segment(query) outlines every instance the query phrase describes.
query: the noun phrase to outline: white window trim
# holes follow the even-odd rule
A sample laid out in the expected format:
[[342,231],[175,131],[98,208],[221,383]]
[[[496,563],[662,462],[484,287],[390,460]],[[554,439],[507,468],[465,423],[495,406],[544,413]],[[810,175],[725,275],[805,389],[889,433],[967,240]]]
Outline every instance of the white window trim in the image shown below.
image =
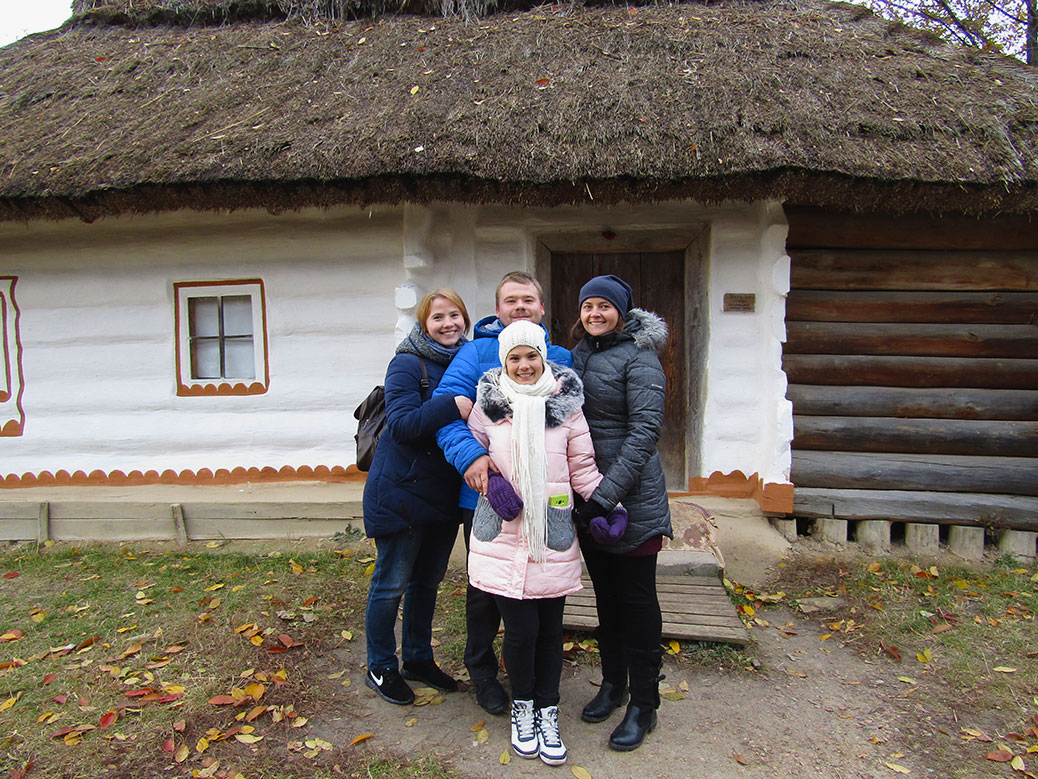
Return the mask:
[[[244,279],[207,282],[179,282],[174,284],[176,331],[176,349],[177,395],[241,395],[265,393],[269,385],[268,348],[267,344],[265,295],[262,279]],[[189,300],[198,297],[228,296],[229,295],[249,295],[252,299],[254,379],[192,379],[191,372],[190,336],[188,324]]]

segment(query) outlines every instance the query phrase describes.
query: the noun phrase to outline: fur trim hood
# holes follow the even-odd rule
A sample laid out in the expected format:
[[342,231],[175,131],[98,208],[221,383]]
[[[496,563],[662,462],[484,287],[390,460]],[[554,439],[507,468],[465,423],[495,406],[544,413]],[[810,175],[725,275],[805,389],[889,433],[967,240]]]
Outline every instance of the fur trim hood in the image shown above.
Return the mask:
[[624,333],[630,335],[639,349],[650,349],[658,353],[662,350],[665,345],[668,334],[668,328],[664,320],[656,314],[639,308],[633,308],[626,317]]
[[[584,398],[582,381],[573,370],[549,361],[548,365],[557,380],[557,387],[555,392],[547,397],[545,405],[545,421],[548,428],[558,427],[583,406]],[[500,389],[497,380],[503,369],[495,368],[485,372],[478,382],[476,402],[491,422],[496,423],[503,421],[511,415],[511,408]]]

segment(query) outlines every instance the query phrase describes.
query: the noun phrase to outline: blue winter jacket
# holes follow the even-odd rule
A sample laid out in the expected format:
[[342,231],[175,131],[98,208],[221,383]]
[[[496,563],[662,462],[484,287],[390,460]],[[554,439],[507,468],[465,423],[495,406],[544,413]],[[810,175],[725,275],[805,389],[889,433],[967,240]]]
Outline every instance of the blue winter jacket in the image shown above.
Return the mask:
[[372,538],[398,533],[416,526],[435,522],[460,521],[456,499],[461,480],[457,471],[445,460],[436,440],[436,431],[446,424],[460,420],[460,415],[452,394],[433,397],[433,392],[441,380],[446,367],[425,359],[430,388],[423,393],[420,386],[422,375],[418,356],[408,353],[398,354],[390,361],[385,380],[386,426],[379,440],[365,486],[363,500],[365,531]]
[[[496,316],[488,316],[477,322],[474,328],[474,339],[463,346],[456,355],[444,374],[435,393],[436,397],[464,395],[475,401],[477,381],[486,371],[501,366],[498,351],[498,336],[504,326]],[[463,420],[458,419],[443,427],[437,434],[436,439],[448,462],[453,465],[459,474],[463,474],[476,459],[488,453],[476,440]],[[551,344],[548,340],[548,360],[568,367],[572,367],[572,356],[567,349]],[[477,493],[462,482],[458,502],[462,509],[476,509]]]

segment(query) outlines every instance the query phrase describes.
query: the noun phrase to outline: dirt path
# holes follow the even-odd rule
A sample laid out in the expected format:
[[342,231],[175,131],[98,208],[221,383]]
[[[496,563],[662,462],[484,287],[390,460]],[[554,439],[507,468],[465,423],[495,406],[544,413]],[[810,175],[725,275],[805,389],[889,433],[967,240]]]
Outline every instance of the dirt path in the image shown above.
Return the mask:
[[[724,670],[667,663],[665,687],[676,689],[683,680],[690,689],[683,700],[663,700],[659,715],[660,725],[640,750],[627,754],[612,753],[605,743],[620,714],[597,726],[579,721],[580,706],[594,695],[597,669],[567,664],[562,681],[561,726],[570,753],[569,766],[582,766],[594,777],[770,778],[811,776],[850,779],[899,776],[887,763],[908,769],[912,776],[956,776],[937,737],[958,751],[957,727],[949,720],[942,735],[932,713],[928,721],[912,712],[914,697],[925,694],[898,680],[899,669],[891,664],[865,662],[852,650],[833,641],[819,642],[819,625],[783,609],[766,613],[773,627],[755,629],[751,655],[761,662],[761,671]],[[508,719],[485,716],[469,690],[445,696],[443,704],[401,708],[382,702],[363,684],[364,643],[359,639],[323,659],[330,674],[347,667],[352,686],[335,690],[334,715],[312,722],[315,734],[335,744],[346,744],[362,732],[375,735],[355,749],[382,750],[410,759],[432,754],[466,777],[544,776],[551,769],[539,762],[514,758],[505,766],[499,760],[508,747]],[[480,744],[471,728],[485,719],[489,738]],[[973,760],[970,771],[960,776],[980,776]]]

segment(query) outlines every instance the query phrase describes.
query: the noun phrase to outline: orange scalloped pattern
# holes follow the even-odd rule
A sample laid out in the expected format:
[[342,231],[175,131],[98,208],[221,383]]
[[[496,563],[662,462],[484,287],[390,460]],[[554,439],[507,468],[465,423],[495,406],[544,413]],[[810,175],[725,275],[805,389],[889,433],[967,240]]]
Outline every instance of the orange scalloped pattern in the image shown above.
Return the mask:
[[17,420],[9,420],[0,430],[0,437],[10,437],[21,436],[23,431],[23,425],[21,421]]
[[681,495],[715,495],[720,497],[749,498],[756,500],[764,512],[790,514],[793,510],[794,485],[779,483],[765,483],[757,472],[747,476],[738,470],[726,474],[716,471],[706,478],[698,477],[690,479],[688,492]]
[[0,488],[19,488],[53,486],[136,486],[162,484],[175,485],[215,486],[248,483],[306,481],[363,482],[367,476],[354,465],[346,467],[340,466],[258,467],[211,470],[207,468],[178,471],[168,469],[160,472],[156,470],[141,471],[133,470],[128,473],[118,470],[109,471],[95,470],[88,473],[80,469],[71,473],[67,470],[43,471],[39,473],[9,474],[0,481]]
[[232,384],[228,383],[199,385],[190,385],[178,384],[177,396],[235,396],[258,395],[266,393],[267,388],[262,382],[254,382],[248,386],[243,383]]

